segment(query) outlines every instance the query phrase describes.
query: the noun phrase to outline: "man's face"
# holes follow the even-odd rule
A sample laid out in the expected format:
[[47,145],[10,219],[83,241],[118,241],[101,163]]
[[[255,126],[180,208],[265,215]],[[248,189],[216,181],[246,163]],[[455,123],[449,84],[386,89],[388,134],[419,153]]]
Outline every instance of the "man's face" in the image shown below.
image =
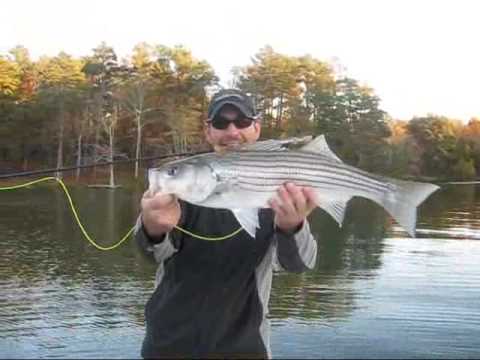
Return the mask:
[[[217,129],[210,123],[206,121],[205,128],[205,133],[207,141],[212,145],[215,151],[220,152],[237,147],[242,144],[253,143],[257,141],[260,135],[260,126],[259,122],[255,121],[249,126],[242,129],[237,128],[233,122],[229,122],[227,129]],[[240,116],[243,117],[240,111],[234,108],[226,107],[220,110],[219,115],[229,120],[233,120]]]

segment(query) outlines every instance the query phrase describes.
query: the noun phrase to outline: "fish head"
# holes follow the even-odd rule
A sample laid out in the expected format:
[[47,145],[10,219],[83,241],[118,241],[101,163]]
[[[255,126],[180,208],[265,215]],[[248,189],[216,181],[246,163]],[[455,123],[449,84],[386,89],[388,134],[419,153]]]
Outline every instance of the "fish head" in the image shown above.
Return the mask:
[[193,203],[200,203],[211,195],[217,184],[217,177],[213,169],[208,162],[197,158],[188,159],[170,162],[160,167],[149,169],[148,173],[149,189],[152,194],[159,192],[166,194],[173,194],[183,200]]

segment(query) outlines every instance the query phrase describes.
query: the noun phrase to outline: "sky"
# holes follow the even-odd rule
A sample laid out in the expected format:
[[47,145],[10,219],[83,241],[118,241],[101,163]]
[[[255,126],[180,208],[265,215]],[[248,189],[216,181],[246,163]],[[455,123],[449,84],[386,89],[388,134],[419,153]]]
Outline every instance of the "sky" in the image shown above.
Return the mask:
[[435,1],[423,0],[309,0],[273,1],[249,0],[235,1],[137,0],[133,1],[111,0],[16,0],[1,3],[0,12],[0,55],[4,55],[13,47],[20,44],[28,48],[33,58],[43,55],[53,56],[63,51],[75,56],[87,55],[102,41],[113,47],[120,57],[130,54],[137,43],[142,42],[172,46],[181,44],[190,49],[195,57],[207,61],[214,69],[224,85],[228,85],[231,78],[231,67],[249,65],[253,56],[266,45],[272,46],[275,51],[290,56],[310,55],[325,62],[335,59],[345,68],[345,74],[372,88],[381,100],[381,107],[394,118],[407,120],[413,117],[432,113],[468,121],[472,116],[480,117],[480,1],[474,0]]

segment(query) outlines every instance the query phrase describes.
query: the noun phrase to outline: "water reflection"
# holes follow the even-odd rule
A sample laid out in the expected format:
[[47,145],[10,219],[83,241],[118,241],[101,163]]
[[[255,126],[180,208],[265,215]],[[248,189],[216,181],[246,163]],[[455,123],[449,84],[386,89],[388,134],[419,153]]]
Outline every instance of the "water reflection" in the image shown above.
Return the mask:
[[318,209],[312,216],[310,220],[313,233],[317,234],[318,244],[318,255],[315,269],[301,276],[283,273],[277,274],[273,284],[271,306],[271,317],[275,319],[274,324],[280,323],[282,319],[297,319],[305,322],[318,321],[327,324],[347,318],[355,308],[355,300],[360,295],[356,293],[354,285],[357,279],[366,279],[375,275],[375,270],[382,265],[381,260],[387,217],[383,209],[365,199],[353,199],[346,211],[344,225],[340,228],[332,218],[323,211]]
[[[88,354],[88,347],[98,348],[99,341],[114,348],[113,344],[123,337],[124,329],[135,325],[128,333],[140,338],[143,327],[143,306],[152,289],[154,269],[145,264],[139,255],[133,242],[128,242],[116,250],[106,253],[98,251],[85,241],[73,219],[62,191],[54,188],[44,187],[25,193],[7,194],[7,198],[0,208],[0,224],[2,253],[0,272],[2,295],[0,314],[0,347],[2,354],[30,356],[44,353],[50,356],[70,354],[72,349],[81,350],[81,358]],[[71,192],[83,222],[94,239],[103,245],[110,245],[126,233],[133,224],[138,210],[138,197],[126,191],[95,191],[72,187]],[[129,356],[138,356],[138,349],[133,349]],[[20,341],[20,348],[11,344]],[[67,353],[60,349],[69,348]],[[31,349],[25,348],[26,343]]]
[[[441,189],[435,193],[423,204],[419,207],[419,220],[417,224],[417,237],[422,238],[443,238],[466,239],[480,239],[480,185],[452,185],[443,185]],[[399,228],[395,226],[392,235],[398,234]]]
[[[408,239],[405,234],[380,207],[366,200],[354,199],[347,210],[344,226],[340,229],[333,220],[320,209],[311,217],[311,225],[319,240],[319,252],[315,270],[300,275],[281,273],[275,274],[270,307],[274,355],[281,357],[357,357],[424,357],[429,354],[475,357],[480,354],[475,330],[480,327],[478,296],[480,242],[467,240],[480,239],[480,193],[477,186],[445,186],[419,208],[418,239]],[[138,357],[143,334],[143,306],[153,290],[155,266],[145,261],[131,240],[114,251],[100,252],[85,241],[73,219],[61,189],[45,186],[30,190],[1,194],[0,222],[0,353],[6,357]],[[142,191],[92,189],[73,187],[71,192],[87,230],[102,245],[107,246],[119,240],[135,222]],[[457,340],[446,349],[445,342],[454,336]],[[416,335],[411,339],[404,337],[407,330]],[[461,242],[446,239],[464,239]]]

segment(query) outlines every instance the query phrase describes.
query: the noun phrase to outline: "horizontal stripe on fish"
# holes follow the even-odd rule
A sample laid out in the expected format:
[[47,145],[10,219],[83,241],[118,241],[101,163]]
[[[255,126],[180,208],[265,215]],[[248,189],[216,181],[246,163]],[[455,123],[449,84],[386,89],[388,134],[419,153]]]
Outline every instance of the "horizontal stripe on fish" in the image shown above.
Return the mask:
[[378,192],[392,191],[396,190],[394,185],[386,184],[379,186],[373,185],[368,182],[362,181],[365,179],[350,177],[350,176],[338,173],[314,172],[309,172],[308,170],[296,171],[290,171],[283,169],[278,169],[278,171],[264,171],[246,172],[238,173],[236,177],[238,179],[250,179],[257,180],[257,182],[262,182],[279,179],[286,180],[293,180],[297,178],[306,179],[312,179],[317,180],[325,178],[333,181],[337,181],[342,184],[353,183]]
[[382,193],[395,190],[393,186],[372,184],[368,182],[362,181],[365,179],[362,179],[351,177],[347,174],[317,173],[307,173],[299,171],[289,172],[285,172],[285,170],[273,173],[271,172],[262,172],[257,170],[249,175],[245,172],[233,177],[240,179],[251,179],[261,181],[266,181],[278,179],[285,181],[297,182],[300,180],[322,180],[320,179],[330,180],[338,186],[349,186],[349,184],[356,184],[356,187],[372,193]]
[[[375,176],[365,171],[358,169],[346,164],[333,161],[327,157],[314,154],[304,153],[298,152],[294,153],[290,153],[254,152],[246,152],[242,153],[237,153],[224,160],[233,166],[272,166],[272,163],[290,167],[295,167],[299,162],[311,166],[322,166],[323,169],[348,171],[352,174],[362,176],[378,183],[382,183],[382,177]],[[285,165],[282,163],[288,163]]]
[[310,177],[304,178],[300,176],[294,179],[290,178],[280,178],[272,179],[268,182],[261,182],[249,181],[243,177],[238,181],[238,185],[245,189],[262,192],[273,192],[282,184],[289,181],[295,182],[297,185],[304,186],[310,186],[315,188],[319,188],[326,187],[324,188],[343,190],[349,189],[358,191],[362,193],[368,193],[374,195],[384,195],[387,191],[380,191],[367,187],[365,184],[348,181],[338,181],[338,178],[329,178],[323,177],[315,179]]
[[345,181],[360,181],[365,183],[365,185],[382,192],[383,191],[393,190],[389,184],[370,177],[360,176],[356,176],[348,169],[339,169],[334,171],[330,166],[321,165],[317,164],[297,163],[293,167],[290,163],[284,162],[275,163],[275,167],[265,162],[261,163],[245,163],[230,164],[228,168],[230,173],[237,173],[243,176],[250,174],[258,178],[261,177],[263,178],[274,177],[280,174],[286,176],[294,176],[298,174],[304,174],[315,178],[321,176],[325,176],[343,178],[349,178]]
[[435,185],[404,181],[369,173],[344,163],[333,154],[326,143],[323,136],[305,146],[312,151],[278,151],[277,145],[265,151],[253,148],[237,151],[230,151],[222,154],[214,153],[204,154],[167,164],[163,167],[154,170],[149,169],[149,190],[174,194],[183,200],[202,206],[231,209],[239,221],[254,238],[258,222],[255,217],[258,213],[255,209],[266,205],[266,201],[272,197],[280,186],[287,182],[292,182],[298,185],[311,187],[314,193],[316,205],[323,208],[341,225],[348,199],[359,196],[371,200],[380,205],[387,211],[413,236],[416,222],[416,208],[433,192],[439,188]]
[[330,158],[321,154],[310,153],[298,151],[299,152],[288,152],[278,153],[266,151],[240,151],[242,152],[237,152],[225,157],[225,160],[234,164],[238,161],[244,161],[249,160],[253,162],[259,161],[261,163],[277,161],[284,161],[289,162],[289,166],[295,166],[298,161],[307,163],[311,162],[312,164],[323,164],[331,168],[342,169],[347,169],[355,174],[369,178],[376,181],[379,181],[379,179],[366,171],[359,169],[347,164],[334,161]]

